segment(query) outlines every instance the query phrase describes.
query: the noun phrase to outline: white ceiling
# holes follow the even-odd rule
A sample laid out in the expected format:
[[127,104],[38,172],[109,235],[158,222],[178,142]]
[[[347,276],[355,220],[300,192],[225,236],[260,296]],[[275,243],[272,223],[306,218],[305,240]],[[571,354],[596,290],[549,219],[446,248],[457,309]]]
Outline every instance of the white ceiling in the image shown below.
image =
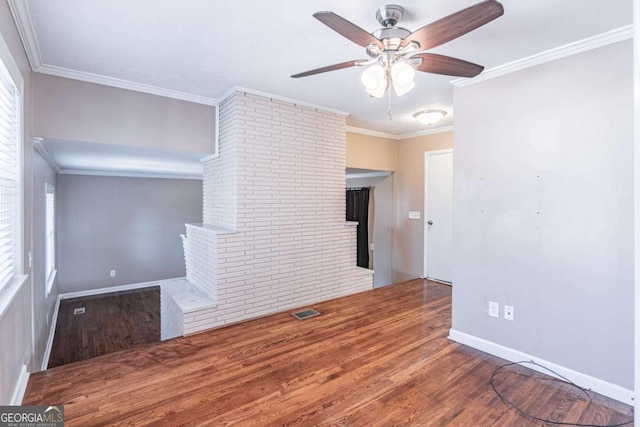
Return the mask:
[[[364,49],[345,39],[312,17],[313,12],[329,9],[370,32],[379,27],[374,15],[376,9],[386,3],[361,0],[282,0],[275,2],[256,0],[238,0],[230,2],[195,0],[26,0],[37,48],[27,49],[40,71],[63,75],[98,75],[209,98],[218,98],[235,85],[350,113],[348,125],[397,135],[418,132],[427,128],[411,118],[412,113],[425,108],[445,109],[450,113],[436,127],[453,124],[451,77],[419,73],[414,90],[405,96],[392,98],[393,120],[387,120],[387,99],[374,99],[367,96],[359,80],[362,69],[354,68],[298,79],[289,78],[291,74],[323,66],[366,57]],[[506,14],[496,20],[432,51],[484,65],[488,69],[631,24],[633,0],[502,0]],[[474,0],[400,0],[406,11],[400,25],[413,31],[426,24],[478,2]]]

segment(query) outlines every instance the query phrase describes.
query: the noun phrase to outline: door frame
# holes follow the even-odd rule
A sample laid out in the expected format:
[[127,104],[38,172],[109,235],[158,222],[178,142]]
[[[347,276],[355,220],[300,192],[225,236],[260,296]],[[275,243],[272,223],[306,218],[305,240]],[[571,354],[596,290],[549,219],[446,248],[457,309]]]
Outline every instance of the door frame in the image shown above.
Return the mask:
[[424,162],[424,200],[423,233],[424,237],[423,242],[423,277],[425,280],[428,276],[428,225],[427,223],[429,215],[428,206],[428,166],[429,156],[452,153],[453,155],[453,148],[448,149],[435,150],[429,151],[425,151]]

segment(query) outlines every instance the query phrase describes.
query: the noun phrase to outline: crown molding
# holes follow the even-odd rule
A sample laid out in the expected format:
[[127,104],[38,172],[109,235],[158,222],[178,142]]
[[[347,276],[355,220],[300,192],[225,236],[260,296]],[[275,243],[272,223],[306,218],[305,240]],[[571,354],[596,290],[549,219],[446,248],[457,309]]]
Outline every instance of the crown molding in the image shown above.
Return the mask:
[[154,95],[200,104],[212,106],[217,106],[218,102],[216,99],[174,90],[135,82],[82,71],[78,71],[56,66],[48,65],[42,65],[40,68],[34,71],[45,74],[97,84],[128,90]]
[[583,52],[629,39],[633,38],[633,25],[628,25],[591,37],[574,42],[505,64],[486,70],[476,77],[471,79],[464,78],[452,80],[450,83],[457,87],[463,87],[468,86],[528,68],[563,58]]
[[356,127],[350,126],[346,126],[346,131],[352,133],[360,134],[370,136],[382,138],[389,139],[397,140],[399,136],[397,135],[387,133],[378,131],[371,130],[363,128]]
[[193,94],[130,81],[87,72],[78,71],[43,63],[27,2],[23,0],[7,0],[30,64],[32,71],[50,75],[123,89],[206,105],[215,106],[219,103],[216,99]]
[[351,133],[355,133],[365,135],[394,140],[403,140],[416,137],[431,135],[446,132],[453,131],[453,125],[449,125],[415,132],[397,135],[361,128],[350,126],[346,126],[346,131]]
[[8,4],[22,42],[30,65],[32,70],[35,71],[42,66],[41,54],[39,48],[27,2],[23,0],[8,0]]
[[40,154],[40,155],[49,165],[56,173],[60,173],[61,169],[56,163],[51,156],[45,141],[43,138],[36,137],[32,138],[34,150]]
[[234,86],[222,95],[218,100],[218,105],[220,104],[237,92],[241,92],[257,96],[259,96],[300,106],[307,107],[321,111],[332,113],[345,117],[351,114],[349,113],[334,109],[285,97],[242,87]]
[[156,173],[136,172],[87,170],[63,169],[59,171],[59,175],[73,175],[94,176],[117,177],[140,178],[152,178],[171,179],[194,180],[204,180],[202,175],[174,173]]
[[453,131],[455,126],[449,125],[447,126],[443,126],[431,129],[404,134],[399,136],[398,140],[404,140],[408,139],[422,136],[426,136],[436,134]]

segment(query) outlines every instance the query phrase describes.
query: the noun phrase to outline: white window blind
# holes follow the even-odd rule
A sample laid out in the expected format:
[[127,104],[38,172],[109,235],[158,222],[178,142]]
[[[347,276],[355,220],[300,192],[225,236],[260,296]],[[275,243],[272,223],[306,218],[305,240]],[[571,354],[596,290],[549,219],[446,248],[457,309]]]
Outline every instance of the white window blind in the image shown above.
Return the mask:
[[5,287],[17,272],[18,243],[19,199],[20,182],[18,173],[19,169],[20,107],[20,95],[11,78],[4,64],[0,63],[0,290]]
[[55,188],[49,184],[45,184],[46,196],[46,224],[45,228],[46,234],[45,276],[47,279],[47,295],[50,291],[53,283],[55,267]]

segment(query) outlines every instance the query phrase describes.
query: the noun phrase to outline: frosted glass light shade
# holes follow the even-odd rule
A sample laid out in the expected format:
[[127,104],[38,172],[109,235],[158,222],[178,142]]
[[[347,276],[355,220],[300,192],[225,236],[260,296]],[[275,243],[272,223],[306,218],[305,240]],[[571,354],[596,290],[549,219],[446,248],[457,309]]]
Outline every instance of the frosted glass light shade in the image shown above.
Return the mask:
[[384,68],[381,65],[375,64],[364,71],[361,76],[361,81],[365,88],[367,93],[372,96],[377,97],[382,97],[386,91],[387,85],[386,77]]
[[415,77],[415,69],[407,63],[402,62],[398,62],[393,65],[391,71],[393,86],[397,96],[401,96],[407,93],[415,87],[414,79]]
[[429,125],[433,125],[444,117],[447,113],[443,110],[426,110],[415,113],[413,116],[422,123]]

